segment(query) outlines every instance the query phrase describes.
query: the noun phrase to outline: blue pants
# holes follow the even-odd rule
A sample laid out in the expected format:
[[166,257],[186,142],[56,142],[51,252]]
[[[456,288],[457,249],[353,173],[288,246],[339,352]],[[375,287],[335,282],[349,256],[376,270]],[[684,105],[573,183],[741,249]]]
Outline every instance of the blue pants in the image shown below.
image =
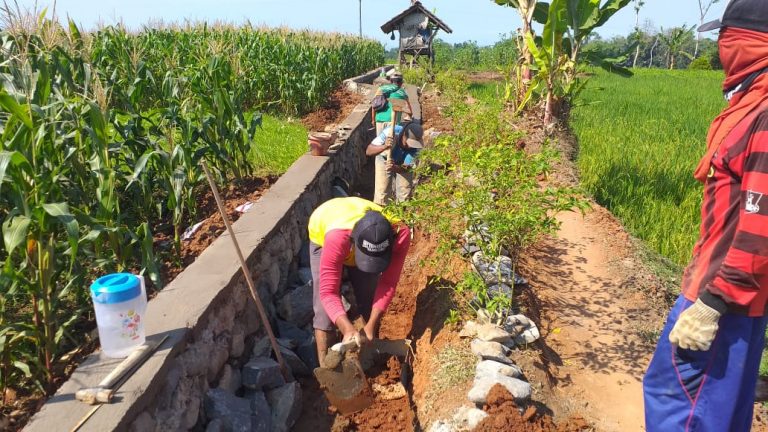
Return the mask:
[[718,333],[709,351],[694,351],[677,348],[670,343],[668,337],[681,312],[693,304],[681,295],[673,306],[651,362],[643,380],[646,432],[736,432],[749,431],[751,427],[757,377],[764,341],[767,317],[753,318],[728,313],[720,319]]

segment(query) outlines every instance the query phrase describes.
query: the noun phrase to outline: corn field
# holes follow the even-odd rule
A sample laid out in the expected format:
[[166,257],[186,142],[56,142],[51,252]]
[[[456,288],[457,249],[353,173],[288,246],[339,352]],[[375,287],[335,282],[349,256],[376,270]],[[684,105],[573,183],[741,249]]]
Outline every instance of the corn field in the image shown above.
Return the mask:
[[249,177],[255,169],[248,152],[261,121],[260,111],[295,115],[314,110],[343,79],[380,65],[385,51],[377,42],[344,36],[243,27],[194,25],[185,27],[148,29],[135,34],[113,26],[86,34],[71,23],[64,26],[40,16],[29,26],[6,26],[0,37],[0,126],[0,217],[3,239],[0,284],[0,391],[10,387],[24,392],[53,392],[56,366],[64,352],[83,340],[73,329],[92,318],[87,287],[96,276],[113,271],[141,271],[160,289],[159,257],[153,247],[153,232],[167,232],[175,242],[165,259],[177,258],[183,229],[196,214],[196,198],[204,184],[199,163],[204,160],[224,179]]

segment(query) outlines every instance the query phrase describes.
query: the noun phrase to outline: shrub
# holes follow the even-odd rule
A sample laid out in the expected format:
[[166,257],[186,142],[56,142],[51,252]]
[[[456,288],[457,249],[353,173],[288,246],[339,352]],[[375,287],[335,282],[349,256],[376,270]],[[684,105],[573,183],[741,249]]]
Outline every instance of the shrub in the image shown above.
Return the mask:
[[712,59],[708,56],[702,56],[693,60],[690,64],[688,69],[693,70],[713,70],[712,63]]

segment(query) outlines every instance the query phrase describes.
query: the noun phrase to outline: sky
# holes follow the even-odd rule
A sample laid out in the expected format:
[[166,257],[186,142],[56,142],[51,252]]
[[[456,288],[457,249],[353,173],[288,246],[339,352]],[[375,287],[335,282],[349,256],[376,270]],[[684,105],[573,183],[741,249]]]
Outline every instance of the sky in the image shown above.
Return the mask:
[[[357,34],[359,30],[358,12],[359,0],[103,0],[57,0],[55,4],[56,13],[60,18],[68,16],[87,30],[101,24],[109,25],[121,22],[134,30],[149,22],[215,21],[220,20],[236,23],[248,22],[270,26],[284,26]],[[451,43],[473,40],[482,45],[489,45],[500,39],[500,35],[510,33],[517,29],[520,21],[514,9],[498,6],[491,0],[423,0],[423,4],[452,28],[453,34],[440,33],[438,37]],[[697,24],[699,20],[698,0],[645,0],[646,4],[641,12],[641,21],[650,20],[657,28]],[[363,35],[380,41],[389,48],[396,45],[380,29],[381,25],[411,5],[409,0],[362,0]],[[635,12],[629,5],[613,17],[598,33],[604,37],[628,34],[635,24]],[[53,0],[16,0],[22,8],[47,7],[52,10]],[[719,18],[723,13],[727,0],[720,0],[710,11],[707,20]]]

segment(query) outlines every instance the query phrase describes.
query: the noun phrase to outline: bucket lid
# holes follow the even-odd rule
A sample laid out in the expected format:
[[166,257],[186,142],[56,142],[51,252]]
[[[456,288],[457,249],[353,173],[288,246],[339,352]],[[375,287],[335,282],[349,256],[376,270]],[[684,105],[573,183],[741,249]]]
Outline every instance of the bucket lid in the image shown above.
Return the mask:
[[92,297],[95,302],[103,304],[114,304],[124,302],[132,299],[141,295],[141,286],[140,279],[135,275],[128,273],[116,273],[103,276],[94,281],[90,287]]

